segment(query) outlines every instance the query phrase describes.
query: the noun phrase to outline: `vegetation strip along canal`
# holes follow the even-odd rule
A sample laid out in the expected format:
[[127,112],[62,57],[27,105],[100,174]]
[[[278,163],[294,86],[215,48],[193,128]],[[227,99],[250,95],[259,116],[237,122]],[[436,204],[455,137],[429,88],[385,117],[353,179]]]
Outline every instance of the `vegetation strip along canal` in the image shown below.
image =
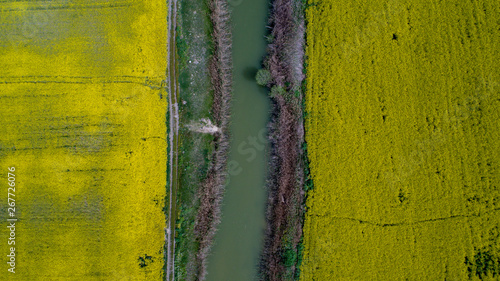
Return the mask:
[[168,170],[169,183],[168,196],[168,211],[166,235],[166,249],[165,254],[166,270],[165,277],[167,281],[174,279],[175,226],[176,210],[175,198],[178,187],[178,149],[179,145],[178,136],[179,121],[178,106],[178,84],[176,66],[177,68],[176,55],[176,44],[175,40],[176,36],[176,0],[169,0],[168,11],[168,47],[167,83],[166,87],[168,92],[169,120],[169,134],[168,132],[169,143],[168,147],[169,151]]

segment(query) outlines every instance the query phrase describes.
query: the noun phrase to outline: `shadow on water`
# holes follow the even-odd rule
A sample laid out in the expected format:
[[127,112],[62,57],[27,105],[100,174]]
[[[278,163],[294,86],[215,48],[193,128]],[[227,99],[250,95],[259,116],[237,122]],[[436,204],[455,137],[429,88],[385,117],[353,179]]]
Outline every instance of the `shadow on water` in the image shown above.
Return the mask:
[[258,68],[254,67],[246,67],[243,71],[242,76],[248,80],[248,81],[253,82],[255,81],[256,74],[258,70]]

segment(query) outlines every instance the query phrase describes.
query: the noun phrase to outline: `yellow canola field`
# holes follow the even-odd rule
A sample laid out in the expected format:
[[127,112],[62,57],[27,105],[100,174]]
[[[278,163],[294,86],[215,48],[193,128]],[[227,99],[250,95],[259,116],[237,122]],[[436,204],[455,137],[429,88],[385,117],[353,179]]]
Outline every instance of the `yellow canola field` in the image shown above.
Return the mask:
[[307,10],[307,108],[306,132],[311,172],[315,187],[308,194],[304,234],[304,254],[300,280],[498,280],[500,273],[500,59],[500,2],[495,0],[455,1],[411,0],[354,0],[342,1],[310,1]]
[[[1,280],[163,280],[165,216],[162,209],[165,203],[166,165],[166,94],[162,87],[166,66],[166,1],[147,0],[135,1],[62,1],[3,1],[0,5],[0,70],[0,117],[2,128],[0,132],[0,168],[1,180],[0,205],[2,220],[0,231],[0,253],[2,257]],[[9,190],[15,195],[8,195],[8,167],[15,167],[15,191]],[[15,248],[15,268],[8,264],[11,247]],[[14,213],[15,229],[7,228],[9,213]],[[15,210],[8,209],[8,196],[15,199]],[[7,243],[14,232],[15,244]]]

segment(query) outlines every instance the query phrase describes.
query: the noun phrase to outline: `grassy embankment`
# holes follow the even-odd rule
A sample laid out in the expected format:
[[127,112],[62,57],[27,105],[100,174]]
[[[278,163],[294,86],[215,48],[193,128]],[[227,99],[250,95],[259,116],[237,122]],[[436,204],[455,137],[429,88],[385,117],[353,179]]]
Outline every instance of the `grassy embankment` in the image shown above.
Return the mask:
[[268,37],[269,43],[263,69],[259,70],[256,78],[258,83],[269,88],[272,102],[272,109],[270,125],[270,133],[271,159],[268,183],[269,197],[266,215],[267,223],[265,242],[261,258],[260,274],[262,280],[292,280],[297,279],[300,273],[299,267],[301,262],[302,236],[305,190],[312,185],[308,177],[308,165],[304,140],[303,119],[303,95],[302,91],[304,75],[303,67],[305,30],[302,1],[286,0],[274,0],[272,4],[269,22],[270,30]]
[[308,25],[307,54],[308,60],[306,104],[307,111],[306,132],[314,189],[308,193],[307,211],[304,229],[304,253],[301,280],[498,280],[500,272],[500,153],[500,96],[499,91],[500,63],[500,2],[493,0],[461,1],[399,0],[355,0],[343,1],[323,0],[306,10]]
[[[179,157],[180,187],[177,200],[179,208],[177,227],[175,268],[177,280],[203,280],[206,272],[206,258],[209,252],[219,220],[221,203],[226,175],[226,161],[228,150],[231,89],[231,41],[228,10],[224,1],[215,0],[211,1],[192,0],[179,2],[178,23],[178,36],[177,41],[179,57],[180,109],[181,126],[180,131],[180,153]],[[209,118],[222,131],[212,135],[192,131],[186,125],[199,122],[203,118]]]

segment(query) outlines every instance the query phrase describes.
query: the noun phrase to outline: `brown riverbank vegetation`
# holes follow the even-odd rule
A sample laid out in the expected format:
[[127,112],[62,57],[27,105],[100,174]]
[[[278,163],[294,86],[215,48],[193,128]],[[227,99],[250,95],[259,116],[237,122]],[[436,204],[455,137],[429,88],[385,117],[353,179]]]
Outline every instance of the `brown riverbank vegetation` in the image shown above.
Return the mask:
[[264,77],[268,77],[267,81],[257,81],[269,87],[273,106],[270,127],[271,162],[268,182],[269,194],[266,217],[267,221],[266,238],[262,253],[260,267],[261,280],[295,280],[298,276],[301,257],[301,243],[305,193],[303,188],[306,184],[306,172],[307,160],[304,148],[302,95],[304,47],[304,23],[302,2],[291,0],[275,0],[272,4],[269,22],[270,30],[269,37],[268,54],[264,61],[264,69],[259,73]]
[[200,188],[198,196],[200,200],[194,228],[196,240],[199,245],[195,263],[195,280],[204,280],[206,275],[206,261],[214,239],[216,228],[220,221],[221,206],[227,174],[227,160],[229,149],[229,126],[232,90],[232,64],[231,51],[232,41],[231,37],[230,16],[226,1],[220,0],[211,0],[209,4],[212,27],[212,41],[213,51],[209,70],[213,93],[213,102],[212,111],[215,124],[221,131],[215,135],[213,152],[207,176]]

